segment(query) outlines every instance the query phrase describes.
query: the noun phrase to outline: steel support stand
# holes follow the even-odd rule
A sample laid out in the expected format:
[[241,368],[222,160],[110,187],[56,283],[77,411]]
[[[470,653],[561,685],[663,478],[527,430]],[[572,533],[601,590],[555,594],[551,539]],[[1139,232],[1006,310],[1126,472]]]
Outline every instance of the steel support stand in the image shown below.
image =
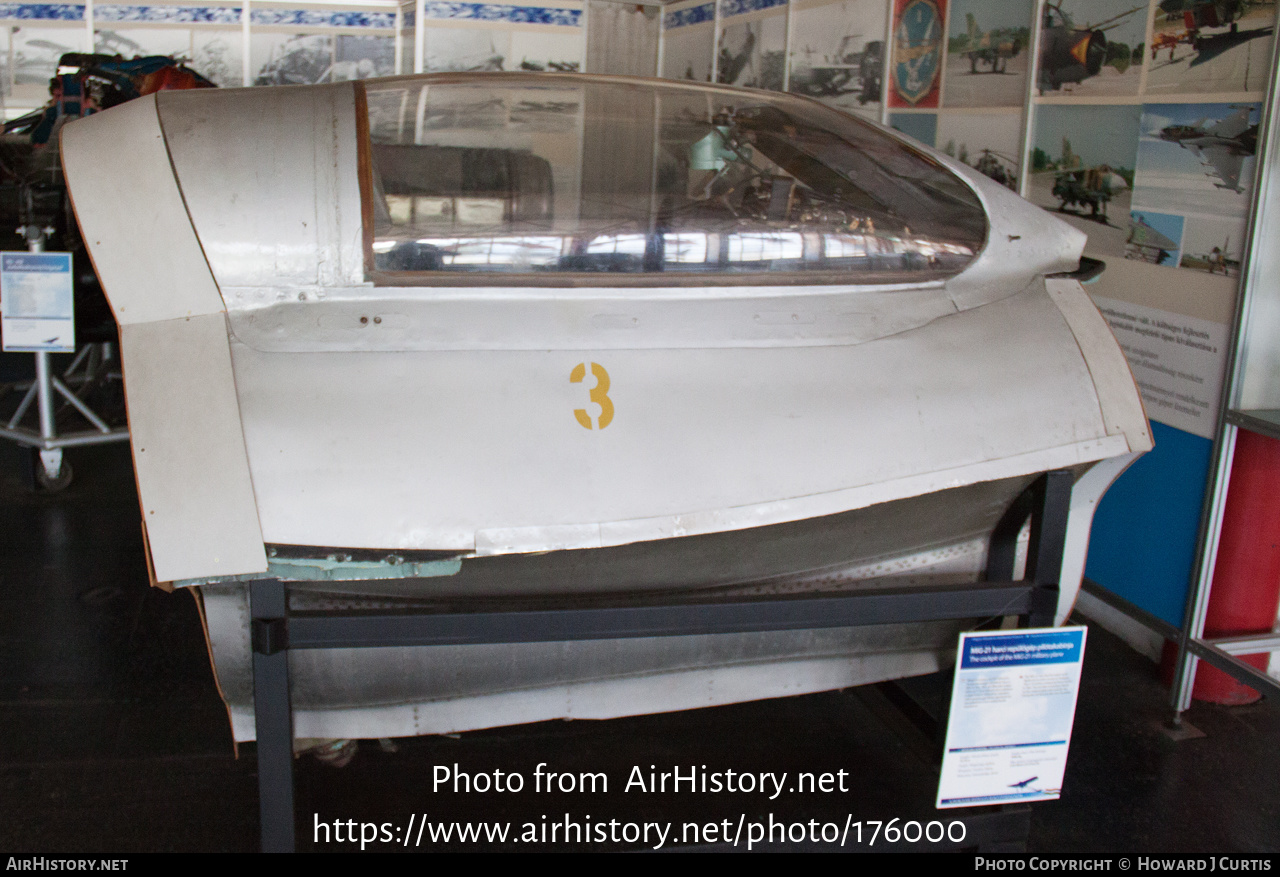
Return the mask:
[[[36,376],[14,414],[0,432],[0,437],[38,451],[39,465],[50,489],[58,489],[69,483],[69,473],[64,473],[63,448],[129,440],[128,428],[112,428],[60,379],[53,372],[50,352],[40,350],[34,354]],[[56,426],[55,399],[59,394],[94,427],[94,431],[82,431],[59,436]],[[95,369],[92,345],[86,345],[78,353],[63,377],[69,380],[76,369],[86,362],[82,393],[92,387]],[[54,229],[25,224],[16,231],[26,239],[29,251],[35,253],[44,252],[46,238]],[[37,408],[39,429],[35,430],[19,426],[34,402]],[[111,357],[111,344],[101,344],[104,364]]]
[[251,584],[251,633],[253,652],[254,701],[258,759],[261,837],[262,852],[292,852],[295,847],[293,784],[293,729],[288,667],[285,585],[277,581],[258,581]]
[[[1016,614],[1024,625],[1052,625],[1055,615],[1073,476],[1069,469],[1043,474],[1013,502],[992,533],[986,579],[967,587],[877,589],[869,592],[821,593],[770,599],[745,599],[589,608],[576,607],[514,611],[452,612],[402,610],[350,611],[288,611],[286,584],[274,579],[250,583],[254,693],[263,851],[293,851],[295,844],[293,785],[293,733],[288,667],[288,650],[546,642],[816,629],[971,618],[997,619]],[[1025,576],[1013,581],[1018,534],[1030,517],[1030,535]]]

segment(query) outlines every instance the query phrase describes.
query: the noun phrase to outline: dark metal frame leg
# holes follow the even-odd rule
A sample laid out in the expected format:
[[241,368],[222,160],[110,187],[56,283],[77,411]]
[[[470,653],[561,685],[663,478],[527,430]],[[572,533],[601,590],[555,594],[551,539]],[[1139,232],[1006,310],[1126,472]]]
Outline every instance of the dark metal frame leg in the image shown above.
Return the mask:
[[1030,535],[1024,580],[1032,581],[1031,612],[1020,617],[1021,626],[1040,627],[1053,625],[1059,596],[1059,585],[1074,476],[1070,470],[1054,470],[1043,475],[1015,499],[993,530],[989,546],[986,573],[986,581],[1007,581],[1013,578],[1015,564],[1017,537],[1027,519],[1031,519]]
[[257,581],[250,584],[252,631],[254,698],[259,784],[261,841],[263,852],[293,852],[295,847],[293,784],[293,732],[288,663],[285,586],[280,581]]

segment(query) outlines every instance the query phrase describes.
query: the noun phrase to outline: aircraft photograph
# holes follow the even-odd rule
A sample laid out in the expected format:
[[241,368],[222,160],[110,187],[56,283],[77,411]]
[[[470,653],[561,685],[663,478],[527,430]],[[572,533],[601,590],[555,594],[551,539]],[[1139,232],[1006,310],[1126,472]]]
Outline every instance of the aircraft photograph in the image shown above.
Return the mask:
[[250,45],[252,66],[255,70],[252,80],[254,85],[277,85],[312,84],[318,81],[333,64],[333,41],[330,35],[297,35],[264,33],[252,35]]
[[1262,91],[1266,86],[1271,64],[1272,35],[1276,18],[1276,3],[1256,0],[1162,0],[1155,9],[1146,91],[1209,93],[1237,91]]
[[192,60],[190,66],[220,87],[237,87],[243,85],[242,46],[239,32],[230,34],[226,31],[210,31],[194,30],[192,34]]
[[1135,175],[1134,205],[1164,213],[1243,217],[1247,209],[1255,162],[1254,153],[1260,104],[1215,104],[1144,104]]
[[1180,267],[1223,277],[1239,278],[1245,236],[1245,221],[1241,218],[1193,217],[1186,218]]
[[956,0],[952,5],[948,35],[948,52],[945,70],[945,106],[953,107],[1021,106],[1024,100],[1029,62],[1030,26],[1034,17],[1030,0],[1016,0],[1006,3],[993,3],[988,0]]
[[63,53],[84,51],[85,33],[82,26],[73,29],[61,28],[38,28],[22,27],[14,29],[11,46],[13,61],[13,82],[15,86],[28,85],[47,86],[48,79],[55,75],[58,61]]
[[502,71],[507,57],[510,53],[511,34],[505,31],[474,29],[439,28],[426,30],[424,69],[429,72],[469,72]]
[[[839,0],[839,2],[813,6],[796,7],[792,13],[789,88],[791,92],[815,98],[833,107],[851,112],[878,113],[882,98],[884,59],[885,4],[864,0]],[[846,29],[832,28],[832,21],[849,22]]]
[[1132,187],[1142,107],[1138,105],[1048,105],[1037,108],[1028,199],[1061,217],[1090,236],[1087,251],[1096,256],[1124,258],[1129,234],[1129,215],[1134,194]]
[[727,24],[722,29],[717,70],[717,83],[781,91],[783,85],[785,64],[786,29],[785,15],[778,14],[748,22]]
[[1130,215],[1130,227],[1126,247],[1125,258],[1170,267],[1178,267],[1184,220],[1181,216],[1134,211]]
[[1016,187],[1021,126],[1021,114],[1015,111],[997,109],[983,112],[965,111],[944,111],[938,114],[935,142],[937,148],[999,183],[1011,189]]
[[1240,183],[1244,160],[1256,154],[1258,124],[1249,122],[1254,109],[1247,104],[1236,108],[1236,112],[1226,118],[1210,123],[1206,118],[1188,125],[1173,124],[1161,129],[1159,136],[1161,140],[1175,143],[1193,153],[1210,174],[1220,180],[1214,185],[1237,192],[1244,191]]
[[1145,4],[1133,5],[1131,0],[1063,0],[1045,5],[1041,26],[1041,51],[1037,85],[1042,96],[1057,93],[1073,96],[1136,94],[1139,86],[1143,46],[1146,31]]

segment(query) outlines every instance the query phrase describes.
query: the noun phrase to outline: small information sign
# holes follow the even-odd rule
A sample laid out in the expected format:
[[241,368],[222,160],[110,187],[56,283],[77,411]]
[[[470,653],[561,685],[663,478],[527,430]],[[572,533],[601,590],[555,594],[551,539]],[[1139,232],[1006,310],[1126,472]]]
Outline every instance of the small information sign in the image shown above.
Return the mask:
[[1081,674],[1086,627],[1054,628],[972,632],[961,634],[937,803],[937,808],[947,808],[1058,799],[1064,775]]
[[71,253],[1,252],[0,257],[0,335],[5,352],[74,352],[75,345],[73,283]]

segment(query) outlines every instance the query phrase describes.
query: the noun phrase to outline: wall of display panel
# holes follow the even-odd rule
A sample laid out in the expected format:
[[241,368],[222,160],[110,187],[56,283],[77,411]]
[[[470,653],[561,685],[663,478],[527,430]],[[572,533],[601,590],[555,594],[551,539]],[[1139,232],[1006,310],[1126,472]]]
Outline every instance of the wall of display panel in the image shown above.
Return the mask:
[[12,117],[46,102],[49,82],[63,53],[93,51],[124,56],[169,55],[179,58],[220,86],[310,83],[390,75],[396,72],[397,22],[404,18],[395,0],[371,0],[337,7],[333,5],[226,2],[168,2],[156,0],[145,5],[112,3],[0,3],[0,91],[4,99],[6,116]]
[[[1206,0],[752,0],[687,1],[664,7],[662,76],[789,90],[885,123],[1011,187],[1087,234],[1086,254],[1105,260],[1109,268],[1089,290],[1130,358],[1155,434],[1156,446],[1118,481],[1097,511],[1086,575],[1171,624],[1180,625],[1193,563],[1252,199],[1261,108],[1274,73],[1276,2],[1223,3]],[[1160,648],[1154,634],[1144,645],[1153,656]]]

